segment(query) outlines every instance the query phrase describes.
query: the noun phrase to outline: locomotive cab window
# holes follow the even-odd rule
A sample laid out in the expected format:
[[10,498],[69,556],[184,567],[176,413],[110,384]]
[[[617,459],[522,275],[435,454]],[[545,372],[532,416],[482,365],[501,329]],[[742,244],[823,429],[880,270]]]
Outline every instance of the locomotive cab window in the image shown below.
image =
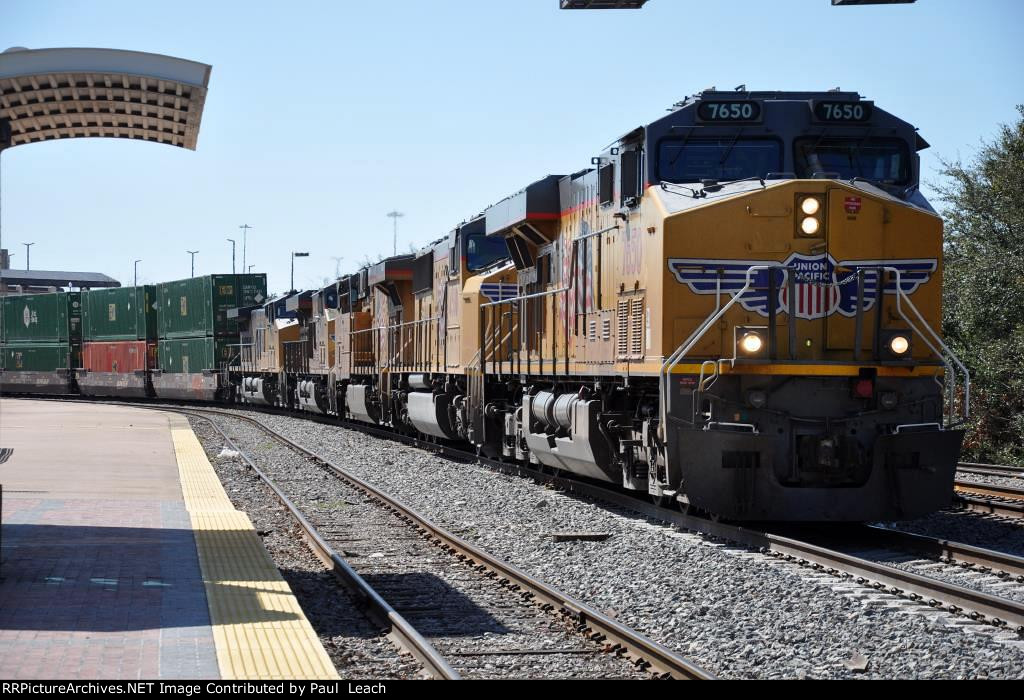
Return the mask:
[[466,241],[466,254],[467,266],[470,271],[477,271],[487,268],[499,261],[508,258],[508,249],[504,239],[497,237],[488,237],[482,234],[467,236]]
[[599,198],[601,206],[613,203],[614,194],[613,190],[614,184],[614,165],[610,163],[599,167]]
[[801,178],[812,178],[815,173],[838,173],[840,179],[865,178],[884,184],[907,185],[910,177],[908,145],[900,139],[867,139],[852,137],[838,137],[820,138],[810,137],[796,140],[794,144],[797,175]]
[[683,138],[664,139],[659,143],[657,171],[659,178],[664,181],[677,183],[698,182],[704,179],[728,181],[752,177],[765,177],[767,173],[782,170],[782,147],[780,141],[773,139],[747,139],[725,136],[718,138],[687,139]]
[[640,182],[640,151],[636,150],[622,152],[620,160],[620,205],[625,206],[636,206],[642,190],[642,186]]

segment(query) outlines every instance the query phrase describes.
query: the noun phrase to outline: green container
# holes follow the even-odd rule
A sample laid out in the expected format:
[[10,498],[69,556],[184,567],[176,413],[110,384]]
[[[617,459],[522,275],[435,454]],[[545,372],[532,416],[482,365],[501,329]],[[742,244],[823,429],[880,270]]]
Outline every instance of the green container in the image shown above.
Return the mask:
[[58,292],[50,293],[7,296],[2,298],[4,338],[5,344],[46,344],[62,342],[81,342],[81,292]]
[[158,312],[158,334],[160,339],[181,338],[191,338],[199,336],[232,336],[238,333],[237,319],[227,319],[227,313],[230,309],[261,304],[266,298],[266,274],[223,274],[199,277],[164,283],[157,286]]
[[69,357],[69,345],[64,343],[34,344],[25,343],[16,345],[7,345],[3,347],[3,367],[6,372],[29,371],[51,371],[70,368]]
[[156,307],[156,286],[140,286],[91,290],[82,293],[82,324],[85,341],[110,341],[155,340],[157,320]]
[[198,373],[203,371],[220,369],[228,363],[237,364],[239,351],[238,338],[218,338],[205,336],[195,338],[161,339],[158,345],[158,365],[160,370],[168,374],[189,373]]

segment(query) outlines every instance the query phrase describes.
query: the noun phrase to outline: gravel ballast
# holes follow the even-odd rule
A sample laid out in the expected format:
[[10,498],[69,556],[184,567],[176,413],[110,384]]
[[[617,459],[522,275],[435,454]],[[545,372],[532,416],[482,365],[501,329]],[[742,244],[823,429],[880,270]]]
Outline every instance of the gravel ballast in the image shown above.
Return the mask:
[[[1024,678],[1024,644],[1014,635],[820,573],[786,563],[551,491],[527,479],[498,474],[481,466],[450,461],[419,449],[377,439],[345,428],[317,424],[287,416],[254,413],[254,417],[398,497],[428,517],[530,573],[604,611],[726,678],[794,678],[900,677],[913,678]],[[610,533],[605,541],[553,542],[551,533],[569,531]],[[962,514],[939,514],[958,519]]]
[[220,435],[204,420],[190,418],[190,422],[234,506],[247,514],[320,639],[341,677],[359,679],[406,679],[423,677],[421,665],[409,656],[401,655],[381,630],[365,617],[348,592],[304,543],[302,532],[295,520],[270,489],[238,458],[218,457],[225,446]]

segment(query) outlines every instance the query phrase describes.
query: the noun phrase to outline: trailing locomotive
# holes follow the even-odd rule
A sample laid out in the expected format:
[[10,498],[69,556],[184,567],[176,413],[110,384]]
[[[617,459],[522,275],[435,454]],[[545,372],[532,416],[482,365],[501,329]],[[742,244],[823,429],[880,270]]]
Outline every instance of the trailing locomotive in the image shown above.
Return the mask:
[[484,210],[420,252],[382,260],[319,290],[241,304],[227,315],[238,326],[237,351],[203,369],[202,398],[265,404],[340,416],[438,440],[475,444],[480,453],[608,482],[733,520],[824,521],[894,520],[916,517],[949,505],[969,398],[969,376],[941,339],[941,220],[918,190],[920,137],[912,126],[850,92],[730,93],[707,91],[681,101],[669,115],[624,134],[577,173],[547,176]]

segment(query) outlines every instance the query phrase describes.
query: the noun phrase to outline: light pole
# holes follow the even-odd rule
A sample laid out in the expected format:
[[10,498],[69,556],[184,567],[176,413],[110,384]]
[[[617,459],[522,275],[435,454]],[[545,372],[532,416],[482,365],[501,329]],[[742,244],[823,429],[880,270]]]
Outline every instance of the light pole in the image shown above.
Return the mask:
[[[9,119],[0,118],[0,158],[4,150],[12,145],[12,131]],[[2,238],[2,210],[0,210],[0,249],[3,249]],[[2,182],[2,160],[0,160],[0,182]],[[2,188],[0,188],[0,200],[2,200]]]
[[253,227],[246,224],[244,224],[238,227],[243,231],[243,270],[247,269],[246,268],[246,253],[247,231]]
[[291,262],[291,293],[294,293],[296,291],[294,283],[294,261],[296,257],[308,257],[310,253],[306,252],[293,252]]
[[236,243],[235,239],[228,238],[227,240],[232,243],[232,274],[235,274],[235,257]]
[[247,272],[251,274],[252,268],[255,267],[255,264],[253,264],[248,266]]
[[387,216],[393,219],[394,230],[393,235],[393,254],[397,256],[397,227],[398,219],[404,216],[404,213],[395,210],[388,213]]
[[23,243],[26,248],[26,271],[30,270],[30,247],[36,244],[33,242],[31,243]]
[[194,256],[199,252],[198,250],[194,251],[188,250],[189,251],[185,251],[191,255],[191,277],[194,277]]
[[137,283],[138,276],[137,275],[138,263],[142,261],[141,259],[138,259],[134,261],[134,282],[133,286],[138,286]]
[[341,257],[332,256],[332,259],[336,262],[335,279],[340,278],[340,263],[344,258],[343,256]]

